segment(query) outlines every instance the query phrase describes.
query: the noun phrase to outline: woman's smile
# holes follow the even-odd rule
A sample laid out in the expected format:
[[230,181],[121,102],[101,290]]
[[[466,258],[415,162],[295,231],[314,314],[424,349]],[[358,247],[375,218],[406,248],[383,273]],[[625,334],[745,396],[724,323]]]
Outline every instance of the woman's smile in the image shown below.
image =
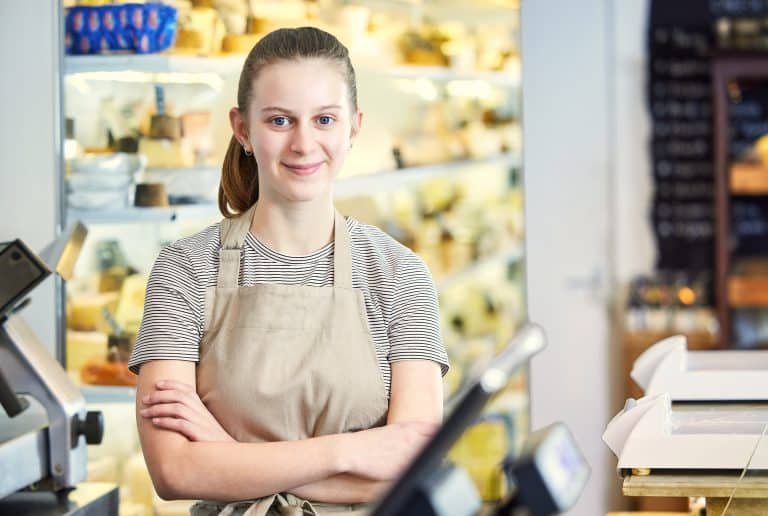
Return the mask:
[[309,176],[315,173],[320,169],[324,162],[320,160],[320,162],[301,164],[303,163],[291,163],[281,162],[281,165],[293,173],[300,176]]

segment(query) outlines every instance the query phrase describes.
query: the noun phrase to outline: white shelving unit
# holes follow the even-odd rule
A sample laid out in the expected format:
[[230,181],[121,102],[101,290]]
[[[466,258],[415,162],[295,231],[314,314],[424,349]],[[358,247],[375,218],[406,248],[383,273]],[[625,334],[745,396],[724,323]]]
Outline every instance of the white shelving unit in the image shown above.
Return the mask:
[[[65,56],[64,72],[68,79],[128,82],[153,82],[180,83],[220,80],[226,76],[228,81],[239,75],[246,55],[227,55],[210,57],[160,54],[146,55],[127,55],[112,55]],[[459,177],[473,167],[511,168],[523,166],[519,153],[509,152],[476,159],[466,159],[342,177],[335,181],[334,194],[337,199],[342,199],[394,191],[415,186],[429,179]],[[216,201],[207,203],[158,207],[126,207],[110,209],[66,209],[66,220],[68,224],[78,220],[87,225],[159,225],[176,222],[190,222],[201,225],[218,221],[221,217]],[[482,82],[493,88],[505,89],[510,96],[519,95],[520,72],[515,63],[507,70],[501,71],[458,70],[444,67],[399,65],[385,67],[372,64],[358,64],[358,73],[397,81],[431,81],[448,90],[456,83]],[[491,268],[521,262],[524,258],[523,242],[515,242],[462,267],[436,278],[436,287],[442,292],[469,281]],[[134,394],[130,388],[114,390],[109,387],[87,387],[89,397],[96,400],[106,399],[112,396],[128,399]],[[209,172],[218,172],[220,166],[199,166]],[[523,411],[526,405],[525,395],[520,394],[519,409]],[[455,86],[473,88],[477,85],[457,84]]]
[[217,205],[215,203],[203,204],[175,205],[167,207],[129,207],[110,209],[67,209],[67,224],[78,220],[86,225],[97,224],[120,224],[173,222],[183,220],[194,220],[217,219],[220,217]]
[[507,163],[511,166],[520,164],[519,156],[512,154],[502,154],[486,158],[461,160],[379,172],[372,174],[358,175],[339,178],[336,182],[334,191],[337,198],[368,194],[375,192],[390,191],[395,189],[413,185],[427,179],[453,173],[461,172],[469,166],[483,164]]
[[444,67],[414,66],[401,65],[389,68],[385,71],[389,75],[396,78],[419,79],[424,79],[441,81],[458,80],[464,80],[481,81],[500,86],[518,86],[520,81],[519,72],[511,71],[484,71],[456,70]]
[[[66,75],[85,74],[98,74],[106,79],[110,73],[122,72],[159,73],[169,74],[174,73],[207,73],[225,75],[239,75],[246,55],[241,54],[211,57],[158,54],[143,55],[131,54],[120,54],[116,55],[99,55],[65,56],[64,70]],[[460,80],[465,81],[481,81],[500,86],[514,87],[520,84],[519,72],[511,71],[487,71],[455,70],[447,67],[404,65],[400,65],[384,68],[361,65],[360,70],[376,72],[396,78],[415,79],[424,79],[438,81]]]
[[[370,87],[365,92],[374,91],[386,111],[383,123],[374,127],[397,127],[390,134],[407,135],[409,128],[400,123],[401,118],[412,115],[415,127],[422,122],[420,106],[431,107],[443,94],[455,102],[445,104],[454,110],[445,125],[455,128],[460,120],[480,120],[481,112],[491,104],[505,118],[518,115],[521,80],[519,62],[510,62],[504,71],[463,70],[437,66],[385,65],[379,62],[355,60],[359,81]],[[63,62],[64,81],[68,81],[73,96],[90,109],[101,96],[130,96],[133,86],[148,91],[153,83],[170,83],[168,98],[173,98],[173,90],[203,91],[232,96],[232,81],[236,83],[246,55],[205,56],[160,54],[144,55],[110,55],[65,56]],[[519,151],[475,158],[388,170],[377,170],[391,163],[385,147],[381,156],[377,155],[359,167],[352,163],[350,170],[373,170],[373,173],[339,177],[334,184],[334,195],[338,200],[384,193],[398,193],[375,200],[394,205],[408,197],[397,190],[418,187],[422,182],[437,179],[457,180],[462,183],[456,191],[466,195],[467,206],[481,210],[487,206],[479,200],[497,192],[509,208],[519,205],[515,196],[502,197],[507,191],[500,184],[511,177],[511,168],[523,168]],[[212,200],[206,203],[157,207],[128,207],[97,209],[66,209],[63,214],[68,225],[77,220],[93,227],[91,243],[114,239],[130,255],[126,261],[144,273],[152,247],[176,238],[178,233],[221,220],[217,203]],[[483,283],[514,281],[499,297],[501,310],[514,305],[516,266],[524,267],[524,243],[512,236],[520,234],[510,229],[510,234],[493,247],[497,250],[472,261],[452,264],[451,270],[434,278],[440,297],[459,297],[458,303],[448,305],[460,310],[464,303],[464,286],[479,278],[478,292],[487,288]],[[383,8],[433,16],[446,10],[445,19],[463,21],[472,20],[481,31],[484,23],[502,23],[513,32],[520,28],[516,0],[489,0],[472,4],[458,0],[427,0],[423,2],[370,0]],[[88,403],[126,407],[125,413],[112,412],[118,422],[124,422],[126,414],[132,419],[135,387],[81,386]],[[528,392],[522,387],[520,392],[506,392],[501,411],[515,417],[514,448],[528,432]],[[197,167],[206,176],[220,173],[220,165]],[[424,187],[412,194],[414,210],[426,195]],[[504,133],[505,148],[517,148],[514,134]],[[371,144],[396,145],[397,141],[377,140],[378,133],[371,133]],[[477,178],[482,188],[471,189],[463,184],[468,177]],[[492,217],[478,216],[478,222],[494,224]],[[442,264],[449,255],[437,253],[438,266]],[[466,138],[483,138],[468,129]],[[360,201],[361,211],[368,207],[368,198]],[[73,118],[81,113],[72,102]],[[89,134],[81,140],[98,142]],[[469,152],[473,153],[484,147],[474,146]],[[454,360],[454,370],[463,366]],[[187,99],[177,92],[177,99]],[[96,127],[83,123],[80,127]],[[89,147],[101,147],[100,142]]]
[[213,57],[192,56],[161,54],[116,54],[114,55],[99,55],[65,56],[64,71],[67,75],[86,73],[118,72],[129,71],[152,73],[195,73],[238,74],[246,56],[238,54],[229,56]]
[[[335,184],[335,194],[337,198],[351,197],[388,191],[413,185],[427,179],[453,173],[459,173],[473,165],[506,163],[510,166],[520,166],[520,157],[514,154],[501,154],[487,158],[463,160],[380,172],[371,174],[349,176],[338,179]],[[130,207],[111,209],[67,209],[67,224],[78,220],[86,224],[158,223],[185,220],[218,220],[220,214],[216,203],[175,205],[167,207]]]

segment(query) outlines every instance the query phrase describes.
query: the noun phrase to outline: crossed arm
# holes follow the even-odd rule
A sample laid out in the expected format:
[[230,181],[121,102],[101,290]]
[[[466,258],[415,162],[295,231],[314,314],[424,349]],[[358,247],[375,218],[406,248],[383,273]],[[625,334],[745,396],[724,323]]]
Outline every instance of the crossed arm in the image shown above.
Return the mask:
[[195,363],[181,361],[159,360],[146,363],[141,367],[137,391],[137,419],[142,449],[156,492],[165,499],[191,498],[228,501],[250,499],[285,491],[316,501],[335,503],[354,503],[374,500],[404,468],[432,435],[442,420],[442,384],[439,365],[426,359],[392,363],[392,378],[388,418],[386,426],[353,433],[331,435],[290,442],[240,443],[233,440],[221,427],[200,401],[195,389]]

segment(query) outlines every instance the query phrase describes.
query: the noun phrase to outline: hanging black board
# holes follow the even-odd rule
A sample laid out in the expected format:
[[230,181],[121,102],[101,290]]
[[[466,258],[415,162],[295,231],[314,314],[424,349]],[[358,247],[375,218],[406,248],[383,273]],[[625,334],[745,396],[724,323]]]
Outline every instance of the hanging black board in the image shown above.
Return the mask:
[[[664,271],[711,272],[714,267],[714,183],[710,62],[712,54],[717,51],[716,22],[720,18],[764,20],[768,13],[768,0],[652,0],[648,33],[648,105],[652,122],[650,149],[653,166],[654,191],[651,215],[657,246],[657,269]],[[741,156],[760,134],[768,133],[768,80],[760,86],[744,87],[740,100],[730,105],[731,140],[730,151],[732,159]],[[759,198],[733,198],[733,234],[735,255],[768,254],[768,202]]]

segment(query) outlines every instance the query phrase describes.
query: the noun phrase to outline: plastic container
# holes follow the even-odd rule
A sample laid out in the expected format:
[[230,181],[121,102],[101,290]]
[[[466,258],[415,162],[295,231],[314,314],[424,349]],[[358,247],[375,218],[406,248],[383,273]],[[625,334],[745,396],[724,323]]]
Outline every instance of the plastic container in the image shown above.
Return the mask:
[[65,25],[65,53],[70,54],[90,54],[120,52],[130,52],[143,54],[161,52],[171,47],[174,43],[177,23],[177,11],[175,7],[159,3],[150,2],[144,4],[132,3],[95,6],[74,6],[67,9]]

